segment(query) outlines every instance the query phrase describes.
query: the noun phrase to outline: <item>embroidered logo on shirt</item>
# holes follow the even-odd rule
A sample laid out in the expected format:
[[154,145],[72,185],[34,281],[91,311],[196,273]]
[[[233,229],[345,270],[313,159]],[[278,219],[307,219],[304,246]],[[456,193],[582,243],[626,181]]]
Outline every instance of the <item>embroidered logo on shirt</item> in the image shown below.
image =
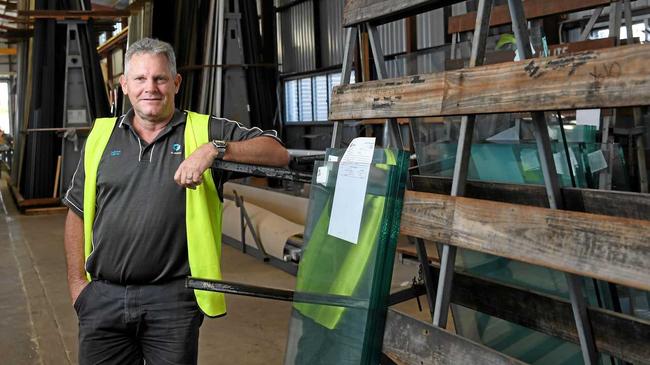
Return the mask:
[[174,145],[173,143],[171,150],[171,154],[181,154],[181,150],[182,146],[180,144],[176,143]]
[[111,150],[110,156],[114,157],[122,155],[121,154],[121,150],[113,150],[112,152]]

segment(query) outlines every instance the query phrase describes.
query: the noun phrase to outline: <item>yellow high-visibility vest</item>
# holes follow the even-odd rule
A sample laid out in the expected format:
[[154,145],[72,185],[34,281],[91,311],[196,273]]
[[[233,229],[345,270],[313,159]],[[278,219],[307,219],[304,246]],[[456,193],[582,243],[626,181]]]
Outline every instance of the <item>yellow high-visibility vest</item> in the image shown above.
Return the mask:
[[[220,260],[221,252],[221,221],[222,205],[209,168],[203,174],[203,183],[194,190],[186,188],[186,223],[188,255],[191,276],[206,279],[221,280]],[[98,118],[95,122],[86,142],[84,156],[84,164],[85,174],[83,214],[84,226],[84,247],[85,261],[87,261],[93,247],[93,234],[92,229],[96,210],[96,189],[97,173],[102,155],[107,145],[118,118]],[[209,142],[208,127],[210,116],[187,111],[187,117],[184,136],[185,150],[185,159],[201,145]],[[226,313],[225,296],[221,293],[198,290],[194,290],[199,308],[207,315],[211,317],[220,316]]]

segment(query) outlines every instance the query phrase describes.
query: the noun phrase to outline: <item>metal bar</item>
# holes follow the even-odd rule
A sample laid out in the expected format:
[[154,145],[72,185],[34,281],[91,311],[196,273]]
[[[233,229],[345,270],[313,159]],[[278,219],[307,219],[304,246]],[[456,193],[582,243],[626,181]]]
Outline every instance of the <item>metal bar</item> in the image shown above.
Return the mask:
[[[352,27],[346,28],[345,43],[343,58],[342,74],[341,85],[347,85],[350,83],[352,64],[354,57],[354,52],[356,48],[358,37],[358,30],[356,26]],[[341,147],[342,136],[343,126],[344,128],[343,122],[336,121],[333,126],[332,139],[330,145],[331,148],[337,148]]]
[[601,144],[601,150],[603,154],[607,159],[607,168],[599,173],[599,182],[598,189],[611,190],[612,177],[613,165],[612,167],[613,153],[613,143],[609,142],[611,138],[610,133],[610,126],[611,128],[613,123],[615,126],[615,121],[618,114],[617,109],[613,109],[612,115],[603,117],[602,121]]
[[242,246],[241,249],[242,253],[246,253],[246,234],[245,236],[246,228],[246,222],[244,216],[244,211],[242,207],[239,195],[234,191],[235,196],[235,200],[236,206],[240,207],[240,224],[241,242]]
[[430,313],[432,317],[434,316],[436,299],[434,296],[436,289],[434,282],[435,278],[432,271],[428,261],[428,256],[427,251],[424,240],[420,238],[409,237],[410,239],[415,241],[416,248],[419,264],[420,262],[423,277],[424,285],[426,289],[426,295]]
[[378,79],[385,79],[387,75],[383,50],[381,46],[380,38],[376,27],[366,22],[366,28],[368,32],[371,50],[373,57]]
[[425,294],[427,294],[428,289],[424,285],[416,284],[411,287],[390,294],[387,305],[389,307],[407,301]]
[[187,277],[185,285],[187,288],[224,293],[284,301],[290,301],[296,303],[306,303],[333,306],[351,308],[368,309],[369,301],[346,296],[329,294],[321,294],[296,292],[291,290],[257,286],[240,283],[191,277]]
[[212,167],[216,169],[263,177],[270,177],[290,181],[310,183],[311,181],[311,175],[307,173],[299,172],[284,168],[256,165],[245,164],[220,160],[215,160]]
[[610,5],[609,20],[609,37],[616,37],[616,45],[620,45],[620,38],[621,16],[621,6],[620,0],[616,1],[612,1]]
[[[368,32],[371,50],[377,75],[377,79],[381,80],[387,78],[388,76],[385,64],[384,54],[382,49],[379,35],[376,26],[366,22],[366,28]],[[395,118],[389,118],[384,124],[384,134],[383,143],[384,147],[393,147],[397,149],[403,149],[403,145],[404,145],[397,121]]]
[[623,8],[624,12],[625,21],[626,29],[626,34],[627,44],[629,45],[634,43],[633,40],[633,27],[632,29],[633,24],[631,8],[630,0],[624,0]]
[[571,156],[569,150],[566,134],[564,127],[563,119],[560,111],[557,111],[557,115],[561,134],[567,162],[569,167],[569,171],[572,184],[572,187],[577,187],[575,179],[575,175],[573,169],[573,165],[570,156]]
[[[210,64],[211,58],[214,53],[212,48],[214,31],[214,22],[216,11],[216,2],[210,2],[209,15],[207,27],[207,33],[205,36],[206,51],[203,58],[204,64]],[[202,89],[199,98],[199,107],[200,111],[205,113],[211,111],[206,107],[208,106],[209,88],[212,71],[211,69],[202,69],[201,74],[201,81]]]
[[456,55],[458,40],[458,33],[453,33],[452,36],[452,40],[450,54],[450,58],[451,60],[455,60],[457,58]]
[[[441,327],[446,327],[450,302],[453,276],[457,250],[455,246],[444,245],[441,257],[441,267],[436,296],[433,319],[433,325]],[[471,150],[471,145],[476,115],[462,116],[462,119],[452,183],[452,196],[462,196],[464,193]],[[489,31],[489,23],[493,0],[479,0],[478,9],[470,59],[470,67],[475,67],[483,64],[486,48],[486,42]]]
[[[558,177],[552,154],[546,119],[543,112],[536,112],[532,114],[536,142],[550,207],[552,209],[563,209],[563,204]],[[597,364],[598,360],[593,333],[587,312],[583,291],[581,278],[572,274],[566,274],[570,295],[572,308],[580,342],[584,362],[589,365]],[[529,34],[521,0],[508,0],[509,7],[520,59],[528,59],[533,56],[529,45]]]
[[244,201],[243,197],[240,197],[240,204],[241,204],[240,208],[243,214],[243,216],[252,235],[255,243],[257,247],[262,253],[265,258],[264,260],[267,261],[269,256],[266,252],[260,239],[245,208]]
[[[645,146],[644,135],[640,134],[635,137],[637,158],[637,163],[639,172],[639,177],[640,193],[648,193],[648,178],[647,165],[645,151]],[[641,109],[637,107],[633,108],[634,122],[635,127],[644,125],[643,124]]]
[[[432,268],[429,263],[427,249],[424,240],[420,238],[408,236],[409,241],[415,244],[417,254],[424,283],[425,293],[431,317],[433,318],[436,299],[434,293],[436,292],[435,279]],[[410,175],[407,180],[407,186],[409,190],[414,190],[414,184]],[[413,123],[410,123],[411,132],[412,134]],[[389,303],[391,302],[392,296],[389,299]],[[413,288],[415,292],[415,285]]]
[[598,357],[590,321],[587,311],[587,307],[583,293],[583,282],[581,277],[573,274],[566,274],[569,290],[572,311],[574,319],[576,323],[580,345],[583,356],[583,360],[586,365],[595,365],[599,364]]
[[[225,36],[224,32],[225,26],[225,5],[226,1],[218,1],[217,16],[217,53],[216,64],[222,64],[223,60],[225,40]],[[215,90],[214,94],[215,98],[213,106],[214,110],[214,115],[221,118],[223,109],[222,102],[222,94],[223,86],[222,88],[223,68],[217,68],[216,73]]]
[[592,14],[589,20],[579,38],[579,41],[583,41],[588,39],[588,37],[592,30],[599,17],[600,17],[604,9],[604,7],[601,7],[594,9]]
[[352,64],[354,57],[353,53],[355,49],[357,40],[357,34],[358,32],[357,27],[349,27],[351,28],[346,28],[345,43],[343,58],[342,75],[341,84],[346,85],[350,83]]

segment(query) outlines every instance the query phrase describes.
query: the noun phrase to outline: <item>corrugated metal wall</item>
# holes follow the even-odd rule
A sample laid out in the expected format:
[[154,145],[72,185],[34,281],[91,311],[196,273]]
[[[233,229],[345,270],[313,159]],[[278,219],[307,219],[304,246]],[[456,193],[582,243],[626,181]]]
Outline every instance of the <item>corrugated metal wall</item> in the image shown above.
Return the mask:
[[422,14],[418,14],[416,22],[417,30],[417,48],[420,49],[439,46],[444,44],[446,30],[444,26],[444,9],[437,9]]
[[[323,68],[341,65],[344,49],[344,30],[342,26],[342,17],[344,0],[319,0],[315,5],[314,0],[302,1],[296,3],[292,0],[275,0],[276,7],[288,6],[278,12],[280,47],[282,66],[282,73],[308,72],[316,69],[316,63],[315,42],[318,41],[320,46],[320,65]],[[444,17],[444,9],[437,9],[429,12],[417,15],[417,49],[423,49],[442,46],[445,38]],[[405,18],[378,27],[382,47],[385,57],[406,52],[406,39]],[[405,73],[405,61],[394,61],[391,65],[387,65],[390,76],[397,72]],[[454,4],[452,11],[455,15],[465,13],[467,9],[465,3]],[[320,34],[315,34],[314,5],[318,6]],[[438,69],[438,62],[431,68]]]
[[402,19],[381,25],[377,29],[380,36],[380,41],[384,55],[386,56],[398,53],[402,53],[406,51],[405,19]]
[[283,10],[279,12],[280,29],[282,53],[282,73],[302,72],[315,69],[316,64],[315,59],[314,11],[312,0],[299,3]]
[[387,78],[393,78],[402,76],[406,75],[406,59],[403,57],[397,57],[394,59],[385,61],[387,73]]
[[321,64],[325,67],[340,65],[342,62],[344,47],[344,30],[342,27],[342,17],[344,0],[319,0],[320,27]]

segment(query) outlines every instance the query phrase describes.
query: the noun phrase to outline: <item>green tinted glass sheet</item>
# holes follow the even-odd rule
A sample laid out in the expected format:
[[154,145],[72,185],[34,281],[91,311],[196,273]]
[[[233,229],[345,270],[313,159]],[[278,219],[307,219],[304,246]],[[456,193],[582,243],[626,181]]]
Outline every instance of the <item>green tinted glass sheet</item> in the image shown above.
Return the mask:
[[[474,180],[522,184],[544,184],[537,147],[534,141],[531,128],[526,123],[514,121],[512,115],[501,115],[476,124],[467,178]],[[454,322],[458,333],[528,363],[539,365],[573,365],[583,364],[582,356],[578,345],[466,308],[453,305]],[[596,144],[596,128],[592,126],[564,126],[569,153],[567,157],[559,126],[549,126],[553,156],[561,186],[573,186],[571,171],[577,187],[598,188],[600,175],[606,169],[611,169],[614,188],[623,189],[628,186],[627,175],[622,148],[617,144]],[[456,259],[456,270],[550,295],[569,298],[566,276],[562,272],[473,251],[459,249]],[[452,177],[456,154],[458,122],[430,123],[419,121],[413,124],[415,145],[420,175]],[[627,313],[642,316],[647,313],[648,295],[631,291],[628,299],[620,295],[628,290],[619,290],[619,296],[613,295],[609,284],[584,278],[585,296],[589,305],[611,309],[616,306],[628,308]],[[601,364],[611,364],[610,356],[601,356]]]
[[[327,234],[338,170],[338,162],[331,161],[342,156],[344,150],[329,150],[326,156],[326,163],[317,163],[312,184],[305,235],[305,244],[297,276],[296,291],[284,364],[378,364],[383,328],[386,302],[389,292],[403,196],[408,162],[406,152],[387,149],[376,149],[370,168],[358,243],[354,244]],[[309,294],[332,296],[331,304],[309,303]],[[326,170],[327,184],[318,183],[316,177],[319,167],[322,175]]]

